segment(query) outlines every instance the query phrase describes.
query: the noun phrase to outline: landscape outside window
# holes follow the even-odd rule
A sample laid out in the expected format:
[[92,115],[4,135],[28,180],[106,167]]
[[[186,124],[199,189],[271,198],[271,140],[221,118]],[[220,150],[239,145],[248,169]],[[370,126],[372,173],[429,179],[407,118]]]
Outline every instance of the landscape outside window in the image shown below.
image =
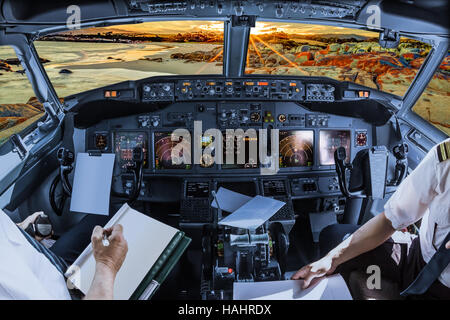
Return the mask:
[[12,134],[20,132],[33,124],[45,115],[43,106],[36,97],[31,85],[12,47],[6,46],[0,46],[0,145],[7,141]]
[[419,99],[413,107],[413,111],[436,127],[450,136],[450,52],[447,52],[447,54],[431,80]]
[[64,97],[81,92],[128,80],[136,80],[160,75],[203,74],[223,74],[223,22],[217,21],[159,21],[139,24],[73,30],[45,36],[34,42],[37,52],[43,61],[43,65],[59,97]]
[[292,75],[305,76],[323,76],[342,81],[349,81],[400,96],[404,95],[424,61],[431,48],[430,45],[412,39],[402,38],[398,47],[393,49],[382,48],[378,42],[379,33],[355,29],[317,25],[261,22],[257,22],[251,32],[247,59],[246,74],[253,74]]

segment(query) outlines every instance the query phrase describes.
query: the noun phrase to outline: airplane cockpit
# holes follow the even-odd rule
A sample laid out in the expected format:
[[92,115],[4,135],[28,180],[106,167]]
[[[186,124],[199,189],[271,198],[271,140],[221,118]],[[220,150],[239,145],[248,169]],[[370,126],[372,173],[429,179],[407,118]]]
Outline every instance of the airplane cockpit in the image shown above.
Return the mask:
[[[297,1],[143,1],[62,1],[58,4],[3,0],[0,9],[0,208],[18,223],[35,211],[44,211],[52,223],[55,241],[94,212],[79,210],[73,200],[86,185],[92,199],[108,198],[108,215],[113,215],[125,203],[134,209],[183,232],[191,241],[153,299],[233,300],[235,283],[287,280],[299,268],[319,258],[320,232],[333,224],[361,225],[382,212],[387,200],[432,147],[447,138],[450,132],[449,91],[449,56],[447,19],[426,1]],[[251,230],[241,226],[249,221],[224,224],[223,219],[231,220],[237,202],[260,198],[276,200],[281,206]],[[113,157],[108,177],[95,174],[106,169],[106,162],[86,169],[83,179],[77,172],[82,166],[82,154],[89,158]]]

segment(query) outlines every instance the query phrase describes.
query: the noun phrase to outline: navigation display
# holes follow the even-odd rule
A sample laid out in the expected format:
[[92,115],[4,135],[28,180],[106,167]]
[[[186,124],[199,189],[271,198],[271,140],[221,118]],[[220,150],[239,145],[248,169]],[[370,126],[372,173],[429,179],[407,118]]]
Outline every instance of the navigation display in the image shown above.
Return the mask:
[[319,134],[319,143],[320,165],[335,165],[334,157],[334,153],[337,148],[343,146],[346,150],[346,157],[345,161],[349,163],[350,155],[351,142],[350,135],[350,130],[321,130]]
[[181,148],[176,158],[172,158],[172,149],[176,146],[183,141],[183,137],[179,137],[178,141],[171,141],[171,132],[155,132],[154,135],[154,153],[155,168],[159,170],[162,169],[191,169],[191,164],[185,164],[181,161],[184,159],[191,159],[191,146],[190,142],[186,143],[186,148]]
[[[258,138],[256,137],[243,136],[243,137],[238,139],[236,136],[225,135],[227,134],[223,132],[223,163],[222,168],[227,169],[245,169],[258,168]],[[233,142],[234,137],[233,160],[233,164],[227,164],[226,161],[228,152],[227,151]],[[250,145],[252,142],[255,146],[256,154],[252,157],[250,154]],[[238,163],[239,155],[240,157],[241,152],[245,152],[244,159],[244,163]]]
[[306,167],[313,166],[314,162],[314,132],[311,130],[280,130],[279,135],[279,160],[280,168],[295,167]]
[[148,143],[147,136],[145,132],[114,132],[114,147],[115,153],[119,163],[120,168],[127,169],[133,165],[133,149],[138,146],[142,147],[144,154],[144,162],[143,164],[144,168],[148,168]]

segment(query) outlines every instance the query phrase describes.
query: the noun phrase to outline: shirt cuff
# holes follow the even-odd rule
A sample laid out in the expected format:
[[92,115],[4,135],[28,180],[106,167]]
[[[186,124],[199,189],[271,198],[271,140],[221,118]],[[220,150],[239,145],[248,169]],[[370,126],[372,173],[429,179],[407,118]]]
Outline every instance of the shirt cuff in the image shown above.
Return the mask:
[[384,209],[385,217],[391,222],[392,226],[395,230],[399,230],[404,228],[408,226],[409,224],[410,223],[404,224],[406,223],[401,223],[395,213],[395,208],[392,208],[390,202],[391,201],[388,201],[385,206]]

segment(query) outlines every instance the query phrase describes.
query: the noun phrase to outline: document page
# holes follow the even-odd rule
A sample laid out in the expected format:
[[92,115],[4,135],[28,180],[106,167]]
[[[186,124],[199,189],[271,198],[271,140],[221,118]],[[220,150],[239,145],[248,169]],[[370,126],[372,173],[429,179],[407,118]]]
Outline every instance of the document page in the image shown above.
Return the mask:
[[285,205],[285,203],[281,201],[266,197],[260,196],[258,195],[253,198],[231,214],[223,219],[219,223],[220,225],[224,225],[252,230],[256,229],[260,226],[266,221],[270,219],[275,213]]
[[[231,213],[235,211],[253,198],[236,192],[220,187],[216,194],[217,199],[221,210],[223,210]],[[214,198],[211,204],[212,208],[217,208],[217,204]]]
[[105,215],[109,214],[110,195],[115,154],[109,153],[98,156],[91,156],[87,153],[78,153],[77,155],[74,178],[71,197],[70,210],[76,212],[94,214]]
[[301,287],[303,280],[266,281],[264,282],[235,282],[233,286],[233,300],[353,300],[344,279],[338,274],[323,278],[317,283],[304,290]]

